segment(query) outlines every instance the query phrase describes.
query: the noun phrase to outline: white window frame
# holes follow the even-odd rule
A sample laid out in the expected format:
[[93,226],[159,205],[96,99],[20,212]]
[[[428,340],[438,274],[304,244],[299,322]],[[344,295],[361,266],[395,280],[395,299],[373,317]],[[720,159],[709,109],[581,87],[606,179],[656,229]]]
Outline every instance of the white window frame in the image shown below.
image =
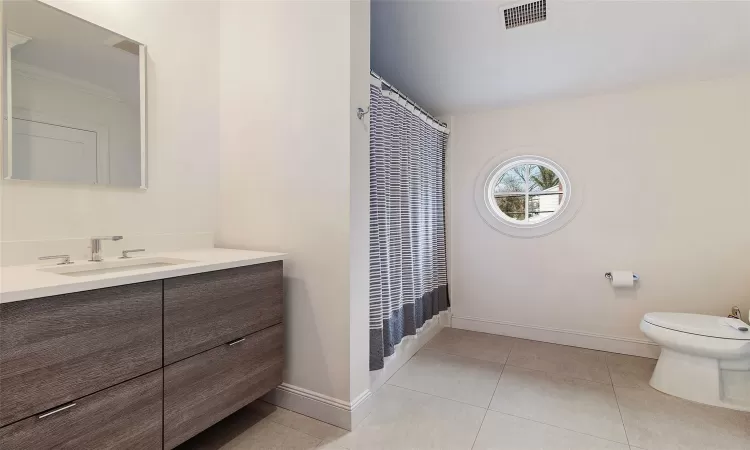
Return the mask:
[[[585,187],[585,179],[582,174],[575,170],[581,163],[572,155],[549,148],[528,146],[505,150],[486,162],[476,177],[474,195],[476,210],[487,225],[499,232],[513,238],[534,238],[546,236],[566,226],[576,215],[583,203]],[[519,164],[541,164],[554,170],[563,185],[564,200],[554,215],[538,222],[526,223],[507,218],[498,208],[494,198],[493,188],[500,175],[510,168]]]
[[[568,204],[570,199],[570,182],[564,170],[552,160],[535,156],[526,156],[518,158],[512,158],[494,169],[490,174],[486,184],[487,206],[498,220],[505,221],[511,226],[524,228],[541,226],[560,215]],[[554,193],[530,192],[529,185],[530,173],[528,168],[533,165],[543,166],[553,171],[557,176],[562,186],[562,193]],[[564,196],[562,202],[557,210],[550,216],[541,220],[532,222],[529,221],[529,206],[530,196],[537,195],[560,195]],[[523,191],[498,194],[494,192],[494,188],[502,176],[515,167],[526,165],[525,181],[526,185]],[[512,218],[503,212],[497,205],[496,197],[519,197],[523,195],[525,199],[525,217],[523,221]]]

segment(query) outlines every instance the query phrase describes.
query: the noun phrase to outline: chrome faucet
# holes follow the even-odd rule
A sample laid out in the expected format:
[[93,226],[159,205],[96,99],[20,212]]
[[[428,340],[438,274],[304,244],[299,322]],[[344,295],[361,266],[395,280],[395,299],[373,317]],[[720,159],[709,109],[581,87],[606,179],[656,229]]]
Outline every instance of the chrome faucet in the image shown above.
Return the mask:
[[53,255],[51,256],[44,256],[37,258],[40,260],[46,260],[61,259],[62,261],[56,264],[60,265],[64,265],[73,264],[69,255]]
[[130,250],[123,250],[122,252],[122,256],[118,258],[121,259],[129,259],[133,257],[129,256],[130,253],[139,252],[145,252],[145,249],[132,249]]
[[101,240],[108,240],[117,241],[122,239],[122,236],[100,236],[98,237],[92,237],[90,246],[91,250],[91,257],[89,261],[96,262],[102,262],[101,249]]

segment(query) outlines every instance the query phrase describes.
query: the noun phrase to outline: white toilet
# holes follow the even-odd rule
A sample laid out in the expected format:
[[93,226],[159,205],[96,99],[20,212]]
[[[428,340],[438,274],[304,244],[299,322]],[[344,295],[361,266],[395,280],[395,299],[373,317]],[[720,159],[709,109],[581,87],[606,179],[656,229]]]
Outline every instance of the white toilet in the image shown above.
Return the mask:
[[695,314],[658,312],[645,314],[639,328],[652,340],[661,346],[661,353],[650,382],[652,387],[667,394],[706,404],[750,412],[750,331],[744,332],[725,325],[722,317]]

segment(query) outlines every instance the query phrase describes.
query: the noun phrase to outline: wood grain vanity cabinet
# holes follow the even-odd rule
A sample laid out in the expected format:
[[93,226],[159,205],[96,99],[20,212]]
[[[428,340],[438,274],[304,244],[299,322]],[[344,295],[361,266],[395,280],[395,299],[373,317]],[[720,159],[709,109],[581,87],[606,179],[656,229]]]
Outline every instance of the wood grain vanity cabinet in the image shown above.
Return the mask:
[[[283,325],[279,324],[175,363],[165,368],[164,381],[165,448],[172,448],[246,405],[249,399],[256,399],[280,384],[283,367]],[[202,411],[197,416],[193,411]]]
[[164,281],[164,353],[165,365],[177,361],[281,322],[283,312],[282,297],[282,261],[268,263],[168,279]]
[[35,450],[53,448],[80,449],[159,449],[162,444],[162,405],[163,397],[162,388],[163,380],[162,369],[119,384],[61,406],[45,414],[36,415],[14,423],[0,429],[0,449]]
[[116,287],[0,304],[0,449],[35,449],[57,448],[86,449],[173,448],[281,384],[284,352],[282,261],[266,263]]
[[144,283],[0,304],[0,426],[46,410],[162,367],[162,281]]

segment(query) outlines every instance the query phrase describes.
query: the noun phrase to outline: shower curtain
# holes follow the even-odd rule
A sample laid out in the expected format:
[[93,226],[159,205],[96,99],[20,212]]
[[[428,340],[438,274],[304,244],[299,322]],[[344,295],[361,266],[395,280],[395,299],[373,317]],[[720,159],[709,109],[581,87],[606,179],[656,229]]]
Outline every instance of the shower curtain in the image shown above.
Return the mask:
[[384,358],[393,354],[395,346],[407,335],[413,335],[428,320],[448,307],[444,212],[444,179],[447,136],[443,127],[422,114],[396,93],[378,84],[370,88],[370,371],[384,368]]

